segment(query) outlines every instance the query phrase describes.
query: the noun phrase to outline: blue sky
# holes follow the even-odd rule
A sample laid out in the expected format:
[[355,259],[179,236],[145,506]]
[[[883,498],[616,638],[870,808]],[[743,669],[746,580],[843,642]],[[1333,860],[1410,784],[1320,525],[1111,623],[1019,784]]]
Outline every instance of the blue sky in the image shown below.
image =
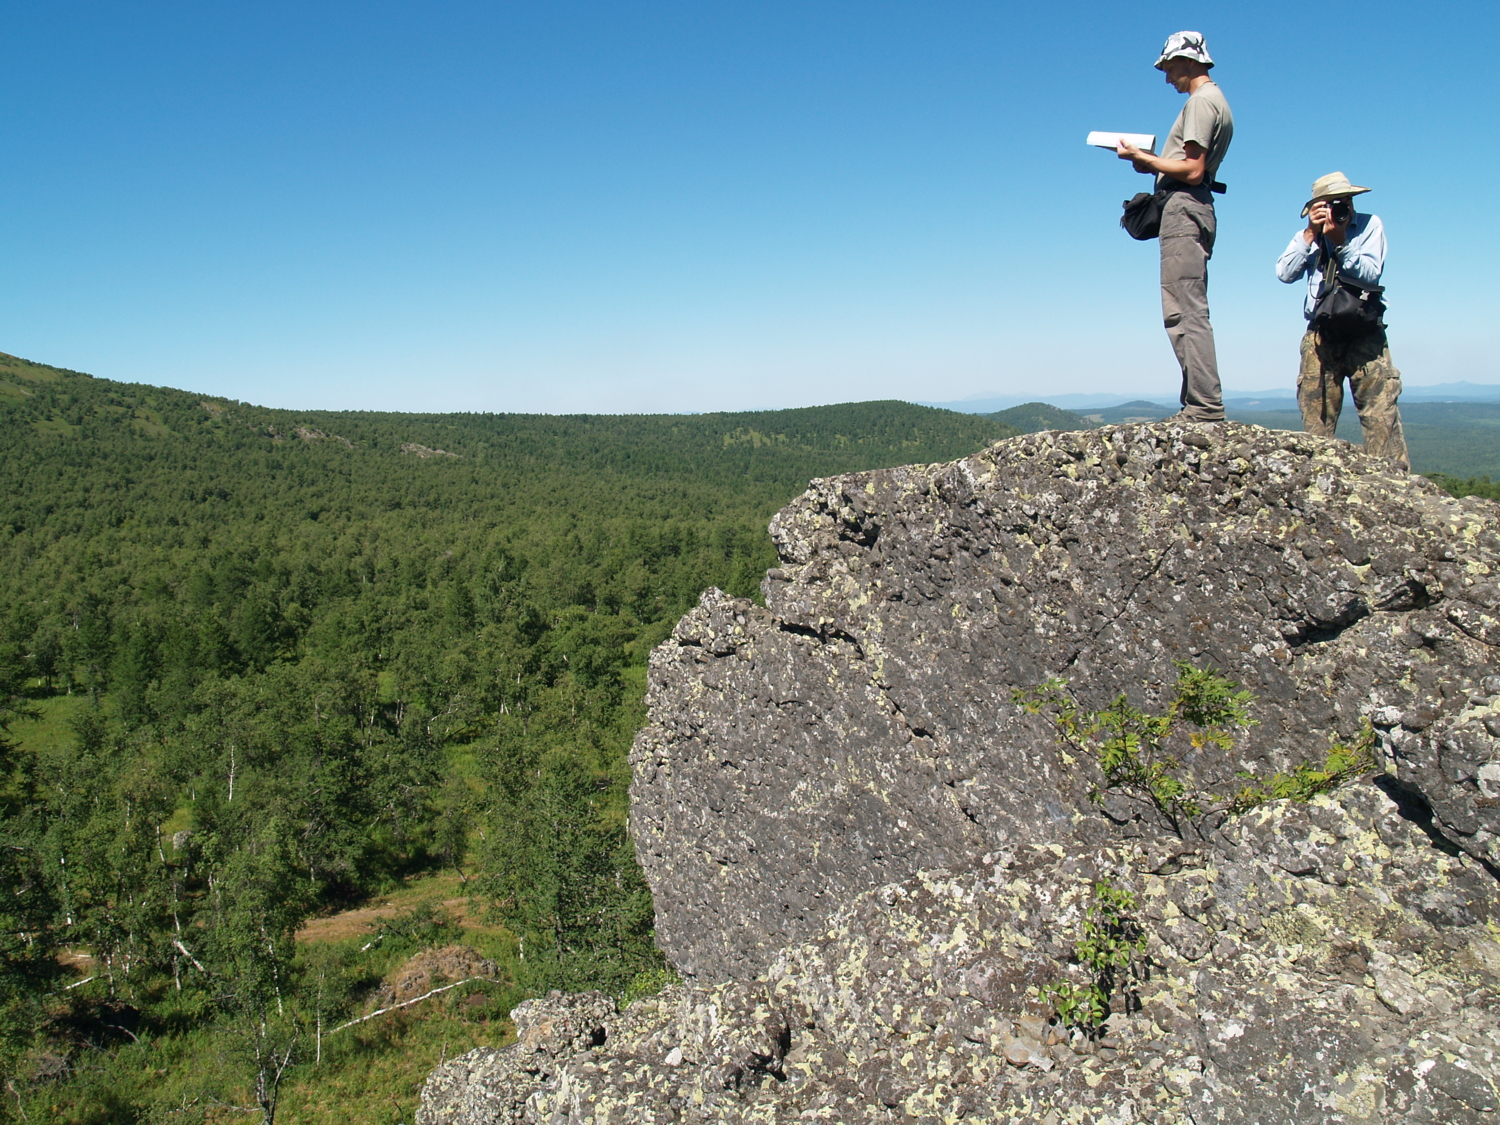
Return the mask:
[[1147,181],[1082,138],[1090,128],[1166,133],[1182,101],[1151,67],[1163,38],[1182,27],[1204,31],[1237,121],[1209,290],[1227,389],[1292,388],[1301,297],[1271,272],[1315,176],[1336,169],[1369,186],[1392,246],[1386,272],[1393,354],[1409,385],[1500,381],[1495,146],[1478,139],[1493,127],[1500,17],[1494,4],[1011,4],[992,2],[657,2],[97,4],[61,2],[0,7],[7,82],[0,132],[0,350],[121,380],[165,384],[267,405],[349,409],[622,412],[772,408],[877,398],[941,401],[984,395],[1125,391],[1175,398],[1176,369],[1160,323],[1154,243],[1134,243],[1116,226],[1120,202]]

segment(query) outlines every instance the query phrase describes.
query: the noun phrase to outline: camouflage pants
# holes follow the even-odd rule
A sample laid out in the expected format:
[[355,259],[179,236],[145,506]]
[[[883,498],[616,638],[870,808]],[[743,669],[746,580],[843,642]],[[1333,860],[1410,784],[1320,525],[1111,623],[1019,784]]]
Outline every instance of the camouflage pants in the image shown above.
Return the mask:
[[1315,331],[1310,330],[1303,336],[1297,394],[1305,432],[1323,436],[1334,437],[1343,403],[1344,382],[1347,377],[1362,428],[1366,452],[1383,457],[1405,471],[1410,464],[1397,402],[1402,389],[1400,373],[1394,368],[1383,329],[1347,340],[1325,340]]

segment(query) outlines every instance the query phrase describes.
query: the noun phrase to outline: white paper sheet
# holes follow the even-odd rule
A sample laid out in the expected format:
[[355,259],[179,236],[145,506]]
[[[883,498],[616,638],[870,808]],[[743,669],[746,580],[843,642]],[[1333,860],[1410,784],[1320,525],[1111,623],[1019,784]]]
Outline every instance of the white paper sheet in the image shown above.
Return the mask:
[[1117,146],[1117,141],[1123,141],[1145,151],[1154,152],[1156,138],[1154,134],[1141,134],[1117,132],[1094,131],[1087,134],[1086,143],[1091,146],[1114,150]]

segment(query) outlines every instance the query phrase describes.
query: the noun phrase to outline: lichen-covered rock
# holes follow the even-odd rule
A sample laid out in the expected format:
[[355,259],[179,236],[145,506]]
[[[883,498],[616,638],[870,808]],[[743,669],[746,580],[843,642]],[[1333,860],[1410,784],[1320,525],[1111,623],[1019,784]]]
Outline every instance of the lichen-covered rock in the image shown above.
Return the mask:
[[529,1097],[552,1083],[567,1063],[606,1041],[607,1029],[615,1014],[614,1001],[600,992],[565,994],[554,992],[543,998],[525,1001],[510,1013],[517,1033],[517,1042],[504,1050],[481,1047],[439,1067],[425,1082],[416,1125],[508,1125],[526,1120],[523,1112]]
[[[658,942],[681,972],[712,981],[761,973],[778,950],[813,935],[853,893],[931,868],[962,868],[974,855],[1040,840],[1091,848],[1119,834],[1086,800],[1090,774],[1065,758],[1047,726],[1012,704],[1011,691],[1060,675],[1087,706],[1103,706],[1119,691],[1148,706],[1175,682],[1174,660],[1217,668],[1256,694],[1255,726],[1233,753],[1189,753],[1184,763],[1206,789],[1234,789],[1240,770],[1268,773],[1325,757],[1331,735],[1353,738],[1366,717],[1379,728],[1393,775],[1431,806],[1436,829],[1473,855],[1500,864],[1500,615],[1500,540],[1492,501],[1456,500],[1337,441],[1231,424],[1197,429],[1162,423],[1008,439],[960,463],[869,472],[819,481],[771,522],[782,565],[766,577],[766,609],[710,591],[652,656],[649,723],[633,747],[632,832],[656,902]],[[1154,830],[1138,818],[1125,831]]]
[[[616,1014],[603,996],[552,997],[517,1010],[518,1045],[472,1052],[435,1072],[423,1094],[420,1125],[983,1121],[1067,1125],[1421,1122],[1478,1125],[1500,1115],[1500,666],[1500,542],[1495,504],[1454,500],[1337,442],[1232,425],[1195,429],[1167,423],[1011,439],[962,462],[820,480],[772,523],[783,565],[767,575],[766,609],[710,591],[652,657],[649,723],[633,750],[632,826],[656,903],[659,942],[688,981]],[[1324,756],[1331,736],[1353,738],[1367,720],[1379,735],[1380,769],[1332,795],[1206,818],[1180,838],[1130,801],[1089,802],[1090,766],[1012,701],[1012,691],[1060,675],[1087,707],[1121,694],[1148,708],[1170,691],[1178,659],[1220,670],[1254,692],[1256,724],[1231,749],[1185,750],[1185,772],[1211,792]],[[1076,950],[1098,880],[1131,892],[1145,949],[1100,1033],[1058,1025],[1043,987],[1088,979]]]
[[[1275,801],[1233,821],[1211,842],[1166,847],[1137,840],[1084,852],[1030,844],[962,872],[928,872],[857,895],[815,939],[780,954],[762,977],[744,983],[675,986],[618,1014],[589,998],[591,1034],[565,1036],[566,1049],[539,1061],[532,1043],[537,1016],[562,1002],[556,997],[515,1013],[522,1042],[503,1051],[480,1050],[450,1063],[431,1078],[418,1124],[601,1125],[608,1122],[881,1122],[1340,1123],[1401,1121],[1469,1125],[1495,1120],[1500,1064],[1498,886],[1476,859],[1438,849],[1400,801],[1367,782],[1305,805]],[[1119,990],[1103,1037],[1067,1033],[1039,1000],[1039,985],[1082,977],[1072,957],[1094,883],[1103,877],[1134,893],[1149,947],[1132,986]]]

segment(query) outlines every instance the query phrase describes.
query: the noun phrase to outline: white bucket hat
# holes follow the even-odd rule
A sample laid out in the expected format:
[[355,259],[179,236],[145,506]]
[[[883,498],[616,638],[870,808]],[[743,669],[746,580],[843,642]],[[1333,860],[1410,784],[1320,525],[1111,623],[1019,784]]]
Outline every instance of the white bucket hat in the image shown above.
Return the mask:
[[1198,31],[1180,31],[1169,36],[1155,65],[1157,69],[1164,70],[1167,62],[1172,58],[1179,57],[1187,58],[1201,63],[1211,69],[1215,64],[1207,52],[1205,37]]
[[1304,206],[1301,213],[1303,217],[1307,216],[1313,204],[1321,200],[1352,196],[1368,192],[1373,189],[1352,185],[1344,173],[1336,171],[1318,178],[1313,183],[1311,197]]

